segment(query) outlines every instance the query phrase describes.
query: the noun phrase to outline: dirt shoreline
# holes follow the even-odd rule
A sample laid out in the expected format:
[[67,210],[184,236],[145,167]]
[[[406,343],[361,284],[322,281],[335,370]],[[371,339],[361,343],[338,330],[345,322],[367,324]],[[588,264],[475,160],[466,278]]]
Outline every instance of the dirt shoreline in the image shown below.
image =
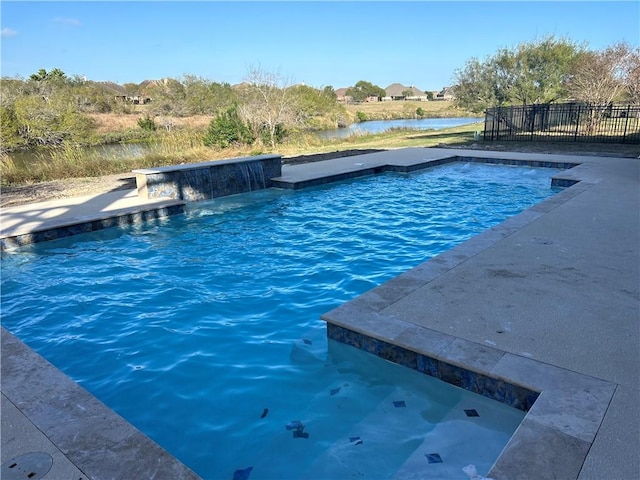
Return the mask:
[[[112,175],[95,177],[72,178],[25,185],[3,187],[0,191],[0,208],[72,197],[100,194],[120,190],[130,190],[136,188],[134,173],[124,173]],[[492,143],[454,146],[448,145],[438,145],[438,148],[491,150],[498,151],[511,151],[552,154],[613,156],[635,158],[640,158],[640,145],[594,144],[548,144],[542,142],[529,144],[498,144]],[[284,159],[284,163],[293,164],[368,153],[380,150],[354,150],[319,154],[303,155]]]

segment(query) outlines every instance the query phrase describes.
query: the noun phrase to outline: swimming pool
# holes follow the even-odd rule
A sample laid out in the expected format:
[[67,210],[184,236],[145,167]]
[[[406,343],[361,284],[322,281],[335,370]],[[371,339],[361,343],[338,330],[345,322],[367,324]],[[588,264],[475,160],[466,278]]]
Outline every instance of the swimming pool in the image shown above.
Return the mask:
[[[293,193],[273,190],[230,197],[193,206],[185,217],[168,219],[164,225],[145,225],[42,244],[3,257],[3,324],[205,478],[228,478],[251,467],[251,478],[341,478],[354,475],[390,478],[428,439],[445,438],[421,454],[435,478],[446,478],[446,468],[460,477],[461,467],[473,462],[486,473],[522,417],[521,413],[326,339],[320,314],[551,195],[549,177],[555,170],[454,164],[411,175],[390,174]],[[479,416],[467,417],[465,410],[476,410]]]

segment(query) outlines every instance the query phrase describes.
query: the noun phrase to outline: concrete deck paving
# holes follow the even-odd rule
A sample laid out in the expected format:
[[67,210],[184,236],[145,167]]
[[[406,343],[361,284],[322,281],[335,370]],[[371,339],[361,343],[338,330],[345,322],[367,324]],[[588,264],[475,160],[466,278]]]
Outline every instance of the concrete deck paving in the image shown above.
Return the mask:
[[[550,161],[580,164],[559,175],[573,186],[496,227],[374,289],[323,316],[331,328],[340,328],[410,350],[429,359],[542,393],[490,473],[496,479],[640,480],[640,311],[640,159],[437,149],[406,149],[284,167],[280,181],[283,188],[295,188],[381,171],[391,166],[411,170],[455,155],[463,159],[512,159],[516,161]],[[126,478],[127,465],[143,478],[195,478],[194,474],[109,410],[4,329],[2,335],[2,463],[21,454],[36,451],[51,452],[56,468],[67,469],[79,478]],[[0,209],[0,238],[63,226],[65,221],[87,223],[111,214],[153,209],[130,192],[112,192],[107,196],[61,201],[57,203]],[[420,478],[420,472],[410,461],[396,478]],[[161,467],[143,458],[159,458],[166,463]],[[45,478],[61,478],[51,470]],[[82,404],[88,416],[73,405]],[[66,420],[62,424],[54,419],[59,415]]]

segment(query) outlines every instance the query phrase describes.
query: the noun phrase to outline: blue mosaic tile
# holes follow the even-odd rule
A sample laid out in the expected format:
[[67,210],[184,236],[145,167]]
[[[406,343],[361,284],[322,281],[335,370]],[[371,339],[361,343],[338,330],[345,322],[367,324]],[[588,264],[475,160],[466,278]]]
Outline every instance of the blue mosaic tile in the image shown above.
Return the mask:
[[108,218],[88,221],[84,223],[72,224],[32,233],[19,235],[2,239],[0,246],[2,250],[12,247],[20,247],[35,243],[60,239],[75,235],[97,231],[118,226],[123,227],[127,227],[132,224],[161,218],[184,213],[185,209],[185,205],[172,205],[172,206],[156,208],[149,210],[131,214],[124,214]]
[[416,366],[418,371],[427,375],[438,378],[437,361],[429,357],[422,355],[418,354],[416,360]]
[[233,480],[247,480],[249,477],[253,468],[254,467],[250,467],[243,469],[239,469],[235,471],[233,476]]
[[384,359],[409,368],[416,369],[417,367],[417,354],[414,352],[399,346],[380,341],[380,345],[378,351],[378,356]]
[[293,432],[293,438],[303,438],[308,439],[310,435],[306,432],[304,432],[305,426],[300,420],[295,420],[286,425],[286,429]]
[[289,430],[297,430],[302,431],[305,427],[305,426],[302,422],[298,420],[295,420],[286,425],[286,429]]
[[378,354],[380,351],[382,342],[376,339],[359,334],[360,338],[359,342],[361,346],[359,347],[366,352],[374,354],[379,356]]
[[427,459],[429,464],[438,463],[443,463],[443,461],[441,457],[438,453],[434,453],[430,454],[424,454]]
[[439,372],[438,378],[446,382],[459,387],[462,387],[463,384],[461,372],[461,369],[453,365],[448,364],[443,362],[439,362]]
[[490,377],[411,351],[402,347],[384,342],[354,331],[333,324],[327,323],[327,336],[331,339],[372,353],[395,363],[408,367],[446,382],[503,403],[526,412],[532,407],[539,394],[524,387],[508,384],[502,380]]

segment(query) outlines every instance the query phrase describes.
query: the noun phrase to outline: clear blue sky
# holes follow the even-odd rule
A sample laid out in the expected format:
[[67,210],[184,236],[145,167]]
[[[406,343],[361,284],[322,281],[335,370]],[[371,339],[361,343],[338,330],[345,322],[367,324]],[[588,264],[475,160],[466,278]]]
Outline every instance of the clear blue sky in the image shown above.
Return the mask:
[[395,2],[370,1],[292,2],[214,2],[124,1],[44,2],[4,0],[0,3],[2,40],[1,75],[27,77],[41,68],[59,68],[69,75],[85,75],[89,80],[139,83],[145,79],[178,78],[190,74],[220,82],[239,83],[246,77],[250,66],[259,65],[265,71],[276,72],[293,83],[303,82],[314,87],[331,85],[335,88],[351,86],[360,80],[369,81],[384,88],[395,81],[427,90],[438,90],[452,83],[453,73],[472,57],[483,59],[496,52],[498,48],[535,40],[551,34],[587,44],[591,49],[599,50],[618,41],[628,41],[633,47],[640,44],[640,1],[499,2],[427,1]]

